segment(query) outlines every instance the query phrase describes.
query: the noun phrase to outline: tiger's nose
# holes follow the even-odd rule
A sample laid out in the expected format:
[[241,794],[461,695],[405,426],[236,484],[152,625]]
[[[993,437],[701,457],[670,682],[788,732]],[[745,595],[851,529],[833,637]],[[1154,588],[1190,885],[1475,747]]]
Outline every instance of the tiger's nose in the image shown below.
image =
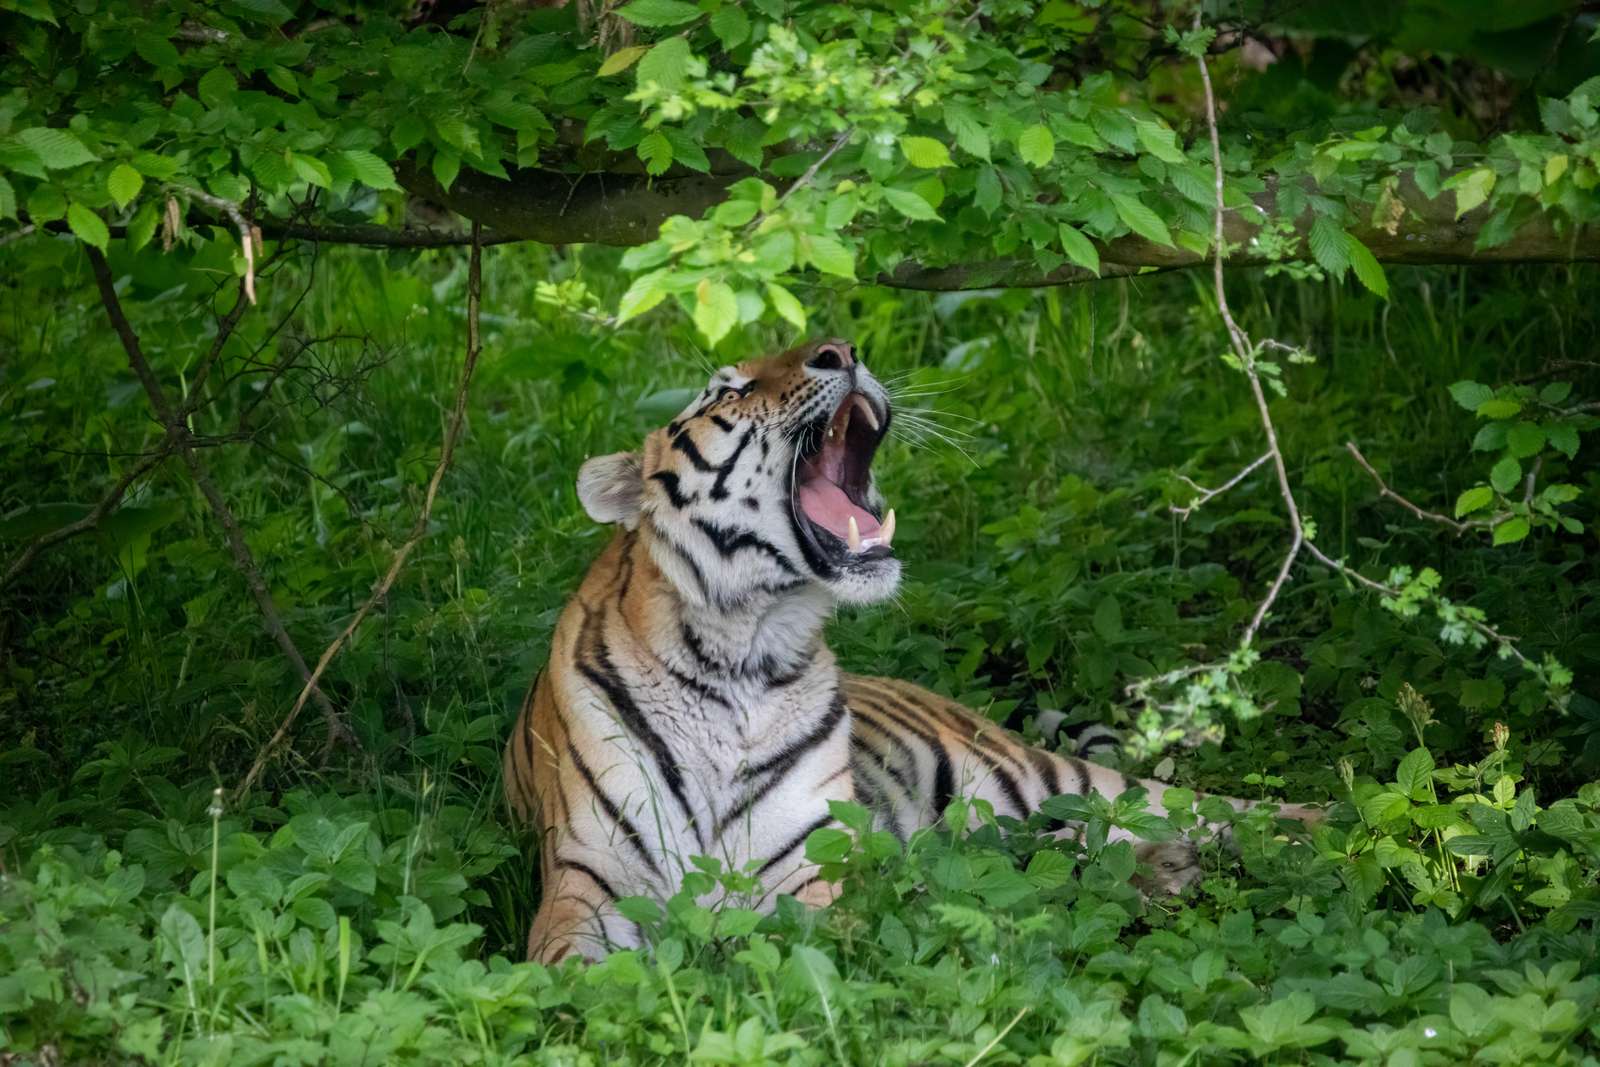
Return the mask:
[[848,370],[857,362],[853,348],[848,342],[834,340],[818,343],[807,363],[808,367],[820,370]]

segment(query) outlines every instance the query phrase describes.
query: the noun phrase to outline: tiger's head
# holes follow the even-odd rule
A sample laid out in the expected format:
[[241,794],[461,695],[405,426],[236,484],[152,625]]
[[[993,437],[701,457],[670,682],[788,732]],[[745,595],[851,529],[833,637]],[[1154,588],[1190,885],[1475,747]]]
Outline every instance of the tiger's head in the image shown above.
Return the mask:
[[647,532],[653,559],[683,595],[713,607],[734,608],[764,595],[819,588],[841,603],[865,604],[887,599],[897,589],[901,567],[893,552],[895,512],[885,510],[873,482],[871,462],[892,421],[889,396],[848,341],[828,339],[802,345],[782,354],[717,370],[707,385],[673,421],[649,434],[639,450],[592,458],[582,466],[577,485],[579,498],[592,519]]

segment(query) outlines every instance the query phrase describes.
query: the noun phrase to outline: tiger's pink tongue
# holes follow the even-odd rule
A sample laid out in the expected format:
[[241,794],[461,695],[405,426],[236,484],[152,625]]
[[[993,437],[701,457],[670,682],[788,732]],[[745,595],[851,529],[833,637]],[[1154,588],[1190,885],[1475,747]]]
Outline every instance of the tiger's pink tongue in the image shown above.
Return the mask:
[[812,478],[801,486],[798,493],[799,506],[808,518],[842,540],[847,540],[849,518],[854,517],[860,534],[864,539],[878,535],[881,524],[869,512],[851,502],[842,489],[825,478],[819,476]]

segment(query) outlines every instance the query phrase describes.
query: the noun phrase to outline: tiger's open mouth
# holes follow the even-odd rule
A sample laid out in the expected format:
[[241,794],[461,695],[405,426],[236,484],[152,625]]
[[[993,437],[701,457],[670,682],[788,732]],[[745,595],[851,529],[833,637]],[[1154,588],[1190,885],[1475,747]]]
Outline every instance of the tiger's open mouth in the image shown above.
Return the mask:
[[893,509],[881,517],[868,500],[871,461],[887,430],[890,415],[887,406],[880,411],[865,393],[849,392],[832,415],[815,421],[802,431],[793,489],[793,508],[802,533],[819,552],[838,563],[864,562],[889,557],[896,524]]

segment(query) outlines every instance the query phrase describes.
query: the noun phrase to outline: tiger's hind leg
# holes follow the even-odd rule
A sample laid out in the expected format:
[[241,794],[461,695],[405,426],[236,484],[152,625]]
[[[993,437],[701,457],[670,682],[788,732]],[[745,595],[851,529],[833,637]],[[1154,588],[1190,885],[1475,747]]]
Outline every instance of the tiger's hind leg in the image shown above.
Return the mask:
[[624,918],[616,908],[614,897],[587,868],[562,864],[556,867],[554,878],[546,882],[542,899],[529,931],[527,959],[552,965],[574,954],[590,962],[597,962],[613,951],[637,947],[643,942],[640,931],[634,923]]

